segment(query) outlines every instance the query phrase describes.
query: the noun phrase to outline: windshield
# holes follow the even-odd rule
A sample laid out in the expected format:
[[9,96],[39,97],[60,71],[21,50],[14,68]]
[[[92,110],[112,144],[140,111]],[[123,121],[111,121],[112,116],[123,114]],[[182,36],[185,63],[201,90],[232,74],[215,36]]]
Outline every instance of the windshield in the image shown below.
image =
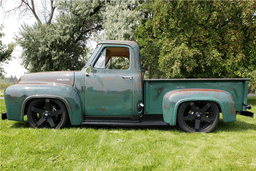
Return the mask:
[[96,54],[101,46],[102,45],[98,45],[97,47],[96,45],[96,48],[90,58],[86,64],[84,68],[88,67],[92,62]]

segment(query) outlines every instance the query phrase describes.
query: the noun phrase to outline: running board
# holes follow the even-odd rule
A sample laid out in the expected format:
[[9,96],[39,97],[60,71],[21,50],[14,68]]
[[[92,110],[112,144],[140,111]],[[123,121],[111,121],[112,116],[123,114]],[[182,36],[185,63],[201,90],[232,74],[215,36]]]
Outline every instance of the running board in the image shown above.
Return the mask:
[[126,126],[166,126],[169,124],[163,121],[145,121],[139,122],[123,121],[116,122],[106,121],[93,121],[89,120],[91,121],[85,121],[81,123],[84,125],[109,125]]

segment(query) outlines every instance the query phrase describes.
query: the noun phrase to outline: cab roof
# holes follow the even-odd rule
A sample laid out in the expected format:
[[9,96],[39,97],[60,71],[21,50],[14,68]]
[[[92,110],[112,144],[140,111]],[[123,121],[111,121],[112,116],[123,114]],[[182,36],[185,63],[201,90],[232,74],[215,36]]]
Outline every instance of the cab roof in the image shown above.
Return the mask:
[[99,43],[100,44],[119,44],[128,45],[132,47],[138,46],[137,43],[136,43],[132,41],[127,41],[113,40],[106,40]]

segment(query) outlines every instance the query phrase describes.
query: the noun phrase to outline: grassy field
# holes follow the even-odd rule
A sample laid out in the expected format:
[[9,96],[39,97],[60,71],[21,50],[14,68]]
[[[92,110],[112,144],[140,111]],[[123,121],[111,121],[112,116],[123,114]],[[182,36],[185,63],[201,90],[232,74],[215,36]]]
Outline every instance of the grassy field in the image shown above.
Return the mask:
[[2,89],[0,89],[0,97],[4,97],[4,90]]
[[[95,126],[91,127],[87,126],[75,127],[71,127],[60,130],[48,129],[31,129],[27,122],[21,122],[5,120],[0,122],[0,148],[1,152],[0,161],[0,170],[100,170],[198,170],[256,170],[256,119],[254,119],[242,116],[238,116],[237,121],[232,123],[223,123],[222,118],[214,132],[206,134],[198,133],[191,134],[182,132],[177,127],[109,127]],[[256,97],[249,97],[249,101],[254,107],[252,111],[256,114]],[[5,110],[4,101],[0,99],[0,114]]]

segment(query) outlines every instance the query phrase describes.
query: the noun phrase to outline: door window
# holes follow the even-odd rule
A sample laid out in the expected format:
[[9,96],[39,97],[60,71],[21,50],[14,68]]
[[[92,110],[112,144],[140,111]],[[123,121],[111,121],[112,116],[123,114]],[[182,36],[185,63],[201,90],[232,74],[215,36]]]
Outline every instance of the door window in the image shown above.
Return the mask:
[[129,50],[128,48],[120,47],[108,47],[103,49],[97,61],[94,66],[94,68],[103,69],[111,69],[124,70],[128,70],[130,67],[130,59]]
[[95,65],[94,64],[94,68],[105,68],[106,58],[106,48],[101,52],[100,56],[97,61]]

